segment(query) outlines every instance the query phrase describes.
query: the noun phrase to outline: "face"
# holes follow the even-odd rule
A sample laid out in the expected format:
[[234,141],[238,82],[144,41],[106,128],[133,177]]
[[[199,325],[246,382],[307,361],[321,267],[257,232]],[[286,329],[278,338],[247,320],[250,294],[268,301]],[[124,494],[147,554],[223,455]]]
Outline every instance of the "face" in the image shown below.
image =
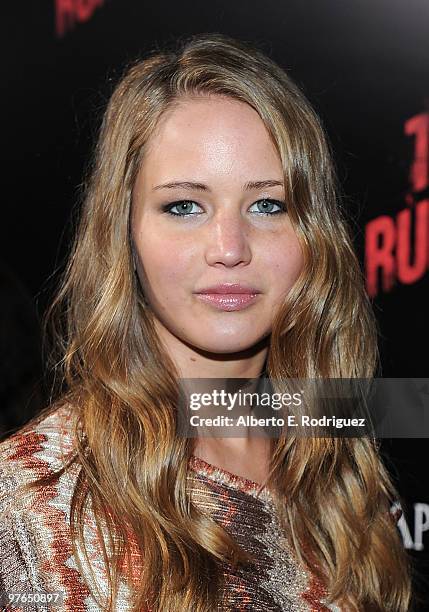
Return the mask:
[[260,116],[250,106],[226,97],[212,96],[185,99],[166,112],[149,142],[134,186],[131,224],[138,274],[149,306],[153,312],[157,330],[164,340],[178,340],[194,348],[213,353],[234,353],[249,349],[269,336],[276,311],[296,280],[303,266],[302,252],[288,215],[284,194],[282,165]]

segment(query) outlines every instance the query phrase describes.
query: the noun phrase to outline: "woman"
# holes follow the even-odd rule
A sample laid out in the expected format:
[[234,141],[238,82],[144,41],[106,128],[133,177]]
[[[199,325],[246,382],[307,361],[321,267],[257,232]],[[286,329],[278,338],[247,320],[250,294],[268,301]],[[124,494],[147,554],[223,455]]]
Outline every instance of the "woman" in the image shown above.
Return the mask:
[[116,87],[104,116],[76,239],[61,288],[47,316],[57,335],[57,368],[62,368],[67,387],[44,413],[1,447],[2,493],[2,541],[1,578],[4,590],[63,592],[63,609],[187,611],[240,610],[409,610],[410,590],[409,564],[390,507],[398,496],[378,455],[375,442],[367,438],[299,438],[288,434],[275,439],[186,437],[177,435],[179,384],[181,379],[240,378],[370,378],[377,365],[376,328],[336,191],[332,161],[321,124],[299,89],[278,66],[256,49],[220,35],[203,35],[191,38],[175,52],[157,53],[131,66]]

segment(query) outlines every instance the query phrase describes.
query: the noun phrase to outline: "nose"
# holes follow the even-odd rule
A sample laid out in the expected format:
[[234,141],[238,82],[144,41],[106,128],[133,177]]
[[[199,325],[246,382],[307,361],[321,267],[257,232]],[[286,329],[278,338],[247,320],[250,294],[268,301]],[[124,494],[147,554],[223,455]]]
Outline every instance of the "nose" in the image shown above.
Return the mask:
[[208,228],[208,232],[206,250],[206,260],[208,264],[214,266],[219,264],[228,267],[232,267],[241,264],[247,264],[251,261],[252,255],[249,238],[249,228],[239,212],[223,211],[214,217]]

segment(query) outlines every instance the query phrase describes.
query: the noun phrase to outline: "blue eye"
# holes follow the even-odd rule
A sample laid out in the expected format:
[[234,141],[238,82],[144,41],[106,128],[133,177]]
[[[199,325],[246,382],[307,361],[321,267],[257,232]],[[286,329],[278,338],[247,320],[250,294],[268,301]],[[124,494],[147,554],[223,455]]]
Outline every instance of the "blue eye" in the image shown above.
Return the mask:
[[[274,199],[265,198],[255,202],[252,206],[258,205],[259,210],[255,211],[257,215],[270,216],[279,214],[283,214],[287,212],[285,203]],[[173,216],[180,217],[186,217],[199,215],[202,212],[190,212],[194,205],[199,206],[196,202],[189,200],[182,200],[168,204],[163,207],[163,211]],[[174,207],[180,211],[178,212],[173,212]],[[278,207],[278,210],[273,210],[274,205]]]
[[[197,214],[202,214],[193,212],[195,213],[188,214],[195,202],[188,200],[184,200],[176,202],[167,205],[163,210],[174,216],[178,216],[182,217],[187,216],[193,216]],[[172,209],[177,207],[180,211],[180,206],[182,212],[172,212]]]
[[[254,203],[259,207],[259,213],[263,215],[269,215],[271,216],[277,214],[286,213],[286,206],[283,202],[272,199],[264,198]],[[278,206],[279,209],[273,211],[272,206]]]

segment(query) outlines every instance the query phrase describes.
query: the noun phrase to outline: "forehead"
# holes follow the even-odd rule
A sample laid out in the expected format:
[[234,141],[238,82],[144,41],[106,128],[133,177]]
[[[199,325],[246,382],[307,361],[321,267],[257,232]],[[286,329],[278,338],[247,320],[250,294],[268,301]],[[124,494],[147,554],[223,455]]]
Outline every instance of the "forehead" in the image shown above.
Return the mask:
[[253,175],[245,178],[252,179],[255,172],[260,175],[277,173],[281,178],[282,170],[281,163],[275,147],[265,126],[258,113],[246,103],[223,96],[198,96],[177,101],[162,117],[145,147],[141,171],[150,183],[178,174],[176,178],[182,178],[186,175],[195,177],[196,173],[204,174],[206,178],[213,176]]

